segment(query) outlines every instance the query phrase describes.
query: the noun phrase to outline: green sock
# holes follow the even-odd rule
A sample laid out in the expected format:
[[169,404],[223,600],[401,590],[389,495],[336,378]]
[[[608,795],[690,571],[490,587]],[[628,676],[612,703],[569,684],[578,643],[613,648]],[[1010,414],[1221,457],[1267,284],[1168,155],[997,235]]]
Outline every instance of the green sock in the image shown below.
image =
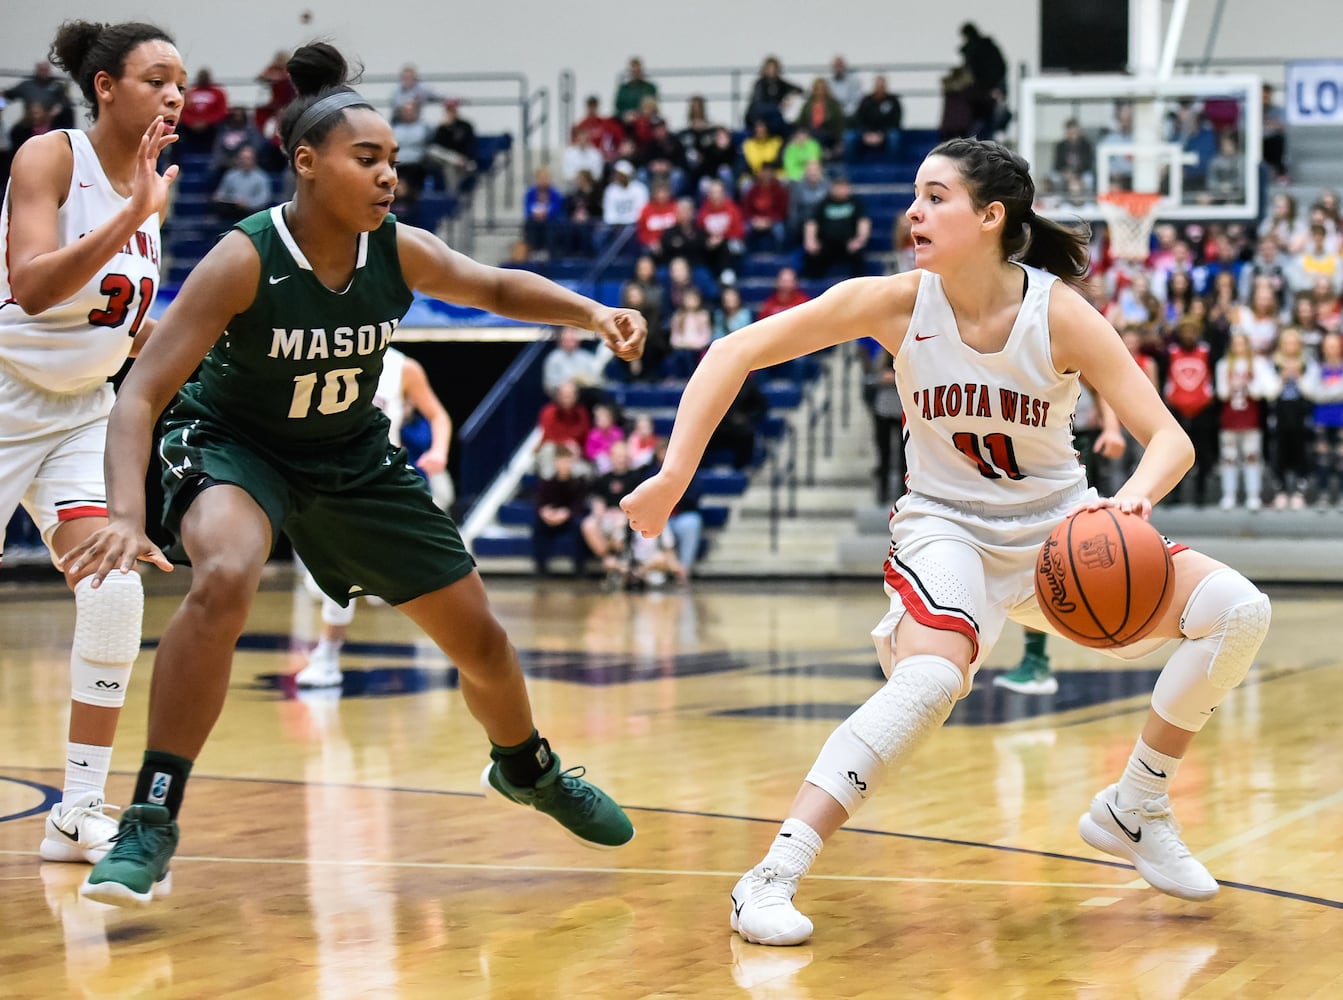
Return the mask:
[[1048,655],[1046,651],[1047,634],[1042,632],[1027,631],[1025,635],[1025,655],[1043,661],[1048,667]]
[[193,765],[192,761],[167,752],[146,749],[133,798],[133,804],[153,804],[166,806],[171,817],[175,819],[180,809],[186,783]]

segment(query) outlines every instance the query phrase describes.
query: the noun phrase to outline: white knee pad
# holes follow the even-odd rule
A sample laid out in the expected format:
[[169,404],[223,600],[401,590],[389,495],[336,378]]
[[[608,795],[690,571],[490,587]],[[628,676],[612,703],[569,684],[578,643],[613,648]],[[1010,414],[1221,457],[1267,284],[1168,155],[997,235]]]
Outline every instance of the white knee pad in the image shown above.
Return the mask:
[[1163,670],[1153,692],[1152,707],[1164,720],[1186,731],[1200,731],[1225,696],[1245,678],[1268,631],[1272,611],[1267,597],[1236,571],[1226,568],[1212,572],[1194,589],[1181,617],[1180,628],[1187,638],[1180,643]]
[[849,815],[873,792],[885,767],[905,757],[946,720],[963,687],[964,676],[950,660],[934,655],[914,655],[897,662],[888,681],[834,732],[805,780],[823,789],[840,803]]
[[144,603],[142,583],[138,574],[113,572],[95,590],[91,576],[78,581],[74,589],[77,612],[71,659],[72,699],[85,704],[116,708],[124,704],[131,669],[140,647]]
[[352,623],[355,616],[355,598],[351,598],[349,604],[343,607],[329,596],[323,595],[321,609],[321,620],[326,624],[336,626],[347,626]]

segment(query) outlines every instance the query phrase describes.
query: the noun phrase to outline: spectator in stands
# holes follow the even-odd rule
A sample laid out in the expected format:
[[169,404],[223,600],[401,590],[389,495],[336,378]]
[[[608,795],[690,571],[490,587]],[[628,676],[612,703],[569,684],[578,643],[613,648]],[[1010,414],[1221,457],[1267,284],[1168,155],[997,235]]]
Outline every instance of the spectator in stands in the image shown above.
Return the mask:
[[1270,279],[1260,278],[1254,282],[1248,304],[1241,304],[1232,323],[1232,334],[1244,334],[1248,339],[1253,353],[1258,356],[1268,356],[1276,347],[1281,325],[1282,315],[1276,291]]
[[846,133],[847,157],[852,160],[870,159],[893,160],[898,156],[903,127],[903,106],[899,96],[888,91],[887,77],[880,75],[875,78],[872,92],[862,97],[853,116],[852,129]]
[[1339,248],[1338,231],[1336,221],[1330,217],[1324,206],[1317,202],[1310,209],[1305,219],[1298,222],[1288,246],[1290,253],[1300,254],[1312,244],[1314,227],[1319,226],[1325,230],[1324,248],[1330,252],[1336,252]]
[[591,408],[593,425],[588,434],[584,446],[584,456],[589,465],[600,475],[610,471],[612,466],[610,455],[611,449],[616,443],[625,441],[624,429],[616,422],[616,411],[611,404],[601,403]]
[[1239,294],[1242,299],[1248,301],[1254,283],[1260,279],[1268,281],[1273,289],[1280,310],[1286,309],[1289,287],[1288,271],[1287,265],[1282,258],[1278,242],[1270,235],[1259,238],[1256,256],[1240,271]]
[[52,119],[51,111],[46,105],[39,102],[25,104],[23,117],[9,130],[9,140],[12,149],[16,151],[30,138],[43,135],[56,129]]
[[592,554],[600,559],[606,575],[605,586],[609,589],[616,589],[623,584],[627,569],[627,542],[629,531],[628,522],[619,505],[622,498],[643,480],[642,472],[631,467],[628,446],[623,440],[615,443],[610,450],[611,470],[595,478],[590,492],[589,512],[581,523],[582,536]]
[[1050,179],[1051,186],[1055,191],[1074,195],[1081,192],[1089,192],[1094,189],[1095,149],[1092,143],[1082,132],[1080,124],[1076,118],[1070,118],[1065,122],[1064,135],[1055,145],[1053,153],[1052,171]]
[[676,257],[669,261],[667,269],[664,303],[664,309],[673,311],[681,307],[686,293],[690,290],[697,290],[703,300],[716,300],[718,289],[705,268],[693,268],[686,258]]
[[574,382],[565,382],[558,387],[552,400],[541,408],[538,420],[541,436],[537,444],[537,472],[542,475],[549,475],[553,469],[555,449],[559,447],[570,447],[576,455],[581,455],[588,433],[592,427],[590,412],[579,400],[578,388]]
[[712,340],[713,326],[711,314],[703,303],[703,297],[698,288],[690,287],[685,292],[679,306],[672,314],[669,341],[671,351],[663,366],[664,373],[673,378],[687,379],[692,375],[700,359]]
[[789,241],[793,243],[801,243],[804,223],[813,216],[816,209],[830,194],[830,184],[818,159],[807,163],[801,180],[789,183],[789,216],[787,229]]
[[1282,251],[1287,251],[1296,228],[1297,220],[1297,202],[1293,196],[1285,192],[1278,192],[1273,196],[1268,213],[1259,224],[1258,232],[1261,237],[1272,237]]
[[612,166],[612,176],[603,193],[602,221],[604,228],[598,235],[598,242],[603,244],[612,239],[623,229],[637,224],[640,213],[649,200],[648,188],[635,177],[635,169],[628,160],[619,160]]
[[813,162],[820,164],[823,158],[823,151],[821,146],[804,124],[799,124],[794,129],[782,152],[783,176],[792,183],[800,180],[805,174],[807,165]]
[[258,167],[256,156],[251,148],[245,146],[239,152],[235,166],[226,171],[211,198],[212,208],[223,218],[230,221],[237,221],[272,205],[272,191],[270,177]]
[[708,450],[725,449],[730,452],[732,465],[738,470],[742,470],[753,464],[756,450],[756,437],[768,410],[768,401],[757,383],[757,376],[753,373],[748,376],[708,442]]
[[[620,145],[625,137],[624,127],[616,120],[600,114],[600,99],[595,95],[591,95],[585,101],[585,115],[575,126],[575,131],[586,131],[592,139],[594,145],[602,154],[608,164],[617,158]],[[594,177],[601,178],[601,173],[594,173]]]
[[1325,275],[1321,275],[1316,278],[1310,294],[1315,304],[1317,321],[1327,332],[1339,332],[1343,327],[1343,302],[1340,298],[1338,289],[1334,280]]
[[460,101],[450,98],[443,102],[443,118],[430,137],[425,154],[427,161],[441,178],[444,190],[454,193],[469,188],[478,171],[478,141],[473,123],[460,116]]
[[702,95],[693,95],[688,99],[686,125],[675,133],[675,138],[680,142],[685,153],[688,175],[698,179],[703,151],[713,143],[713,137],[716,127],[708,119],[705,100]]
[[603,176],[606,161],[593,142],[591,133],[587,129],[574,128],[572,141],[564,149],[561,161],[561,183],[566,193],[572,193],[577,185],[577,178],[580,171],[586,170],[594,178]]
[[542,253],[548,258],[558,255],[558,248],[564,217],[564,200],[559,191],[552,185],[550,171],[547,166],[540,166],[535,169],[534,182],[525,192],[523,205],[524,237],[532,254]]
[[1164,326],[1171,329],[1185,316],[1189,313],[1194,297],[1194,290],[1189,274],[1184,271],[1172,271],[1167,278],[1165,300],[1162,316]]
[[664,233],[675,226],[677,221],[677,207],[672,198],[672,187],[668,181],[659,181],[652,186],[650,201],[641,209],[637,224],[637,239],[649,253],[658,251]]
[[1195,463],[1174,491],[1183,502],[1202,507],[1207,501],[1207,483],[1218,456],[1218,408],[1214,406],[1215,398],[1211,350],[1204,338],[1204,327],[1196,317],[1190,316],[1181,321],[1177,328],[1177,336],[1168,349],[1163,399],[1189,437],[1195,452]]
[[602,193],[593,174],[584,168],[576,176],[574,189],[565,199],[565,212],[568,224],[565,240],[565,252],[588,257],[594,252],[594,231],[602,212]]
[[1313,289],[1317,280],[1323,278],[1328,282],[1328,286],[1336,292],[1343,277],[1343,263],[1337,251],[1330,248],[1327,229],[1323,223],[1314,223],[1310,229],[1310,240],[1300,253],[1293,259],[1290,270],[1290,281],[1293,289],[1299,292]]
[[682,193],[685,189],[688,163],[684,149],[679,141],[669,133],[665,120],[655,114],[648,121],[650,131],[646,140],[637,147],[634,157],[634,163],[644,174],[643,178],[650,188],[659,180],[668,180],[672,193]]
[[983,138],[990,138],[1007,125],[1010,118],[1006,107],[1007,85],[1007,63],[997,43],[990,37],[981,33],[973,22],[965,22],[960,30],[963,41],[959,51],[971,79],[970,103],[974,118],[973,135]]
[[579,526],[589,503],[590,483],[577,472],[577,461],[572,450],[565,447],[555,450],[553,475],[538,480],[535,497],[536,511],[532,534],[532,552],[536,574],[541,577],[549,576],[549,561],[557,551],[566,551],[572,554],[574,577],[582,576],[588,552]]
[[1245,163],[1236,136],[1229,132],[1218,137],[1218,153],[1208,162],[1207,175],[1207,194],[1210,201],[1216,205],[1243,201],[1245,194]]
[[391,212],[396,215],[399,222],[404,222],[414,225],[418,210],[419,194],[406,178],[399,177],[394,192],[394,198],[391,208]]
[[289,52],[281,50],[275,53],[271,60],[256,77],[257,82],[269,88],[268,101],[255,109],[255,126],[264,135],[270,135],[269,125],[295,97],[297,92],[288,74],[287,65],[289,58]]
[[877,464],[874,470],[876,485],[876,502],[883,507],[891,502],[893,483],[901,485],[895,486],[895,495],[904,494],[905,462],[902,430],[903,408],[893,366],[893,358],[889,351],[879,349],[869,353],[867,358],[863,395],[872,417],[874,438],[877,454]]
[[665,329],[668,316],[664,306],[665,298],[663,286],[658,279],[655,260],[650,255],[643,255],[636,260],[633,275],[627,280],[626,285],[638,285],[643,294],[645,305],[640,311],[645,316],[650,334],[655,330],[661,331]]
[[843,142],[847,120],[842,107],[830,92],[826,79],[818,76],[813,80],[810,91],[796,119],[795,128],[805,128],[820,145],[823,159],[832,160],[840,158],[843,153]]
[[752,128],[756,120],[764,120],[772,133],[779,135],[786,135],[784,104],[791,96],[803,94],[801,88],[783,78],[781,64],[777,57],[768,56],[763,61],[759,75],[753,85],[747,109],[745,123],[748,128]]
[[697,225],[704,234],[704,257],[706,265],[720,281],[731,281],[727,274],[738,269],[745,246],[745,225],[741,210],[728,195],[727,189],[721,181],[714,180],[709,183],[704,201],[697,215]]
[[1162,304],[1152,291],[1147,271],[1139,270],[1122,286],[1104,312],[1105,316],[1118,332],[1132,326],[1143,326],[1158,322],[1163,312]]
[[1130,101],[1115,101],[1113,122],[1098,142],[1097,156],[1108,156],[1108,165],[1111,187],[1116,190],[1132,190],[1133,158],[1131,153],[1124,152],[1107,154],[1105,147],[1110,145],[1134,142],[1133,121],[1133,106]]
[[650,97],[656,102],[658,95],[658,87],[644,77],[644,70],[641,58],[631,56],[624,80],[617,88],[614,101],[615,117],[626,125],[627,130],[639,111],[645,99]]
[[611,396],[603,390],[604,369],[614,355],[604,341],[598,340],[593,351],[583,347],[584,332],[572,327],[562,327],[558,332],[555,347],[546,355],[542,368],[542,386],[547,396],[557,399],[562,385],[569,383],[575,387],[579,402],[590,411],[597,405],[609,402]]
[[893,221],[891,267],[891,274],[902,273],[915,269],[915,243],[912,232],[912,224],[905,212],[898,212]]
[[705,244],[704,235],[695,222],[696,208],[693,198],[685,197],[677,200],[675,208],[675,225],[662,232],[657,253],[659,261],[667,263],[676,258],[684,258],[693,267],[703,266],[705,259]]
[[421,111],[426,105],[439,100],[438,94],[420,79],[417,68],[412,64],[405,64],[400,71],[398,83],[392,92],[390,103],[393,121],[402,106],[407,103],[413,104]]
[[939,80],[942,96],[942,108],[939,123],[939,135],[942,140],[973,135],[975,126],[973,95],[973,80],[969,71],[964,65],[957,65]]
[[839,103],[846,119],[854,117],[864,96],[862,81],[857,75],[851,72],[844,57],[837,54],[832,61],[830,74],[826,81],[829,92]]
[[418,190],[423,190],[428,168],[427,154],[432,134],[431,128],[422,118],[419,104],[413,101],[405,101],[397,107],[392,124],[392,131],[399,148],[397,160],[397,174],[406,179]]
[[764,163],[759,174],[746,188],[741,197],[741,209],[746,221],[745,243],[748,250],[777,252],[784,249],[789,211],[789,189],[778,177],[776,167],[771,163]]
[[40,105],[46,109],[48,119],[56,129],[73,128],[75,124],[74,112],[68,93],[66,80],[54,76],[49,62],[41,61],[35,64],[33,74],[3,92],[4,99],[8,101],[20,101],[24,106],[25,113],[31,107]]
[[656,433],[652,416],[646,413],[640,413],[635,417],[632,429],[627,441],[632,468],[642,469],[653,461],[656,450],[661,440]]
[[1339,501],[1343,485],[1343,336],[1331,332],[1322,339],[1320,361],[1312,376],[1303,380],[1302,389],[1307,398],[1314,404],[1313,419],[1315,430],[1317,506],[1327,507]]
[[1242,332],[1233,332],[1227,354],[1215,365],[1215,385],[1220,401],[1220,447],[1222,490],[1220,505],[1224,511],[1236,506],[1238,485],[1243,482],[1246,507],[1253,512],[1262,508],[1262,470],[1263,440],[1261,421],[1266,416],[1261,410],[1275,398],[1279,390],[1276,374],[1268,359],[1255,353],[1248,335]]
[[236,106],[230,108],[224,120],[219,126],[211,152],[210,170],[212,179],[216,184],[226,170],[233,166],[241,149],[250,148],[260,161],[261,152],[269,145],[257,128],[253,125],[247,108]]
[[662,587],[669,578],[675,578],[678,583],[685,583],[687,578],[686,570],[677,558],[677,543],[673,532],[667,527],[658,535],[648,539],[637,533],[631,535],[629,574],[632,585],[651,588]]
[[712,339],[717,340],[748,325],[755,320],[750,309],[743,303],[740,290],[734,285],[728,285],[722,289],[719,306],[714,310]]
[[861,200],[854,195],[847,178],[841,175],[833,179],[829,196],[816,208],[812,217],[804,226],[803,237],[804,255],[804,274],[811,278],[822,278],[833,267],[840,266],[850,278],[866,273],[865,251],[871,234],[871,221]]
[[228,116],[229,104],[226,90],[214,83],[209,68],[201,68],[194,82],[186,91],[178,124],[182,152],[207,152],[212,150],[220,126]]
[[714,129],[711,143],[701,150],[700,160],[695,177],[695,191],[703,193],[711,180],[719,180],[730,188],[735,185],[740,158],[740,153],[729,130],[721,126]]
[[1297,329],[1289,327],[1283,330],[1272,359],[1280,385],[1280,391],[1273,405],[1274,446],[1272,450],[1275,476],[1278,487],[1273,504],[1274,509],[1300,509],[1305,507],[1305,494],[1310,484],[1311,473],[1312,425],[1313,405],[1303,392],[1307,380],[1315,377],[1315,363]]
[[[649,324],[646,340],[646,348],[641,358],[630,363],[627,372],[630,379],[640,381],[651,381],[660,377],[661,363],[669,349],[667,342],[667,333],[665,329],[655,327]],[[650,320],[650,315],[644,290],[640,285],[628,281],[622,286],[619,301],[621,307],[637,311],[644,317],[647,324]]]
[[758,312],[757,319],[763,319],[810,300],[810,297],[798,286],[797,273],[792,267],[783,267],[777,273],[775,287]]
[[767,125],[761,120],[754,122],[752,134],[742,142],[742,156],[752,176],[758,176],[762,167],[767,164],[775,166],[781,165],[783,142],[781,137],[770,132]]

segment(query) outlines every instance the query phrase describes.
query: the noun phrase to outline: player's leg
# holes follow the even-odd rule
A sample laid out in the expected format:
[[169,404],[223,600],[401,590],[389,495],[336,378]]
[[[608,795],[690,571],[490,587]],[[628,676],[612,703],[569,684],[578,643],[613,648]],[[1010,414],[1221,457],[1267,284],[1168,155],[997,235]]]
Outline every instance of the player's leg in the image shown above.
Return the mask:
[[740,879],[732,893],[731,927],[750,942],[773,945],[795,945],[809,938],[813,924],[793,905],[793,897],[826,840],[873,794],[888,768],[902,762],[945,722],[956,700],[968,692],[972,666],[998,635],[1005,615],[989,606],[980,552],[966,542],[943,537],[892,558],[887,570],[888,587],[895,592],[891,611],[873,633],[887,682],[829,736],[789,809],[789,815],[762,861]]
[[[1269,599],[1240,573],[1200,553],[1186,549],[1174,556],[1175,594],[1169,609],[1150,640],[1180,639],[1157,681],[1144,727],[1119,781],[1097,794],[1088,812],[1079,819],[1079,833],[1092,847],[1130,860],[1154,887],[1183,899],[1207,899],[1218,891],[1217,883],[1181,840],[1170,807],[1168,789],[1193,740],[1228,693],[1244,679],[1266,635],[1271,615]],[[1146,640],[1118,654],[1144,655],[1157,643]]]
[[295,677],[296,684],[301,687],[338,687],[342,684],[343,676],[340,664],[340,655],[343,644],[355,614],[355,600],[351,599],[345,607],[324,593],[321,599],[321,618],[323,625],[318,643],[310,653],[307,664]]
[[519,804],[529,805],[553,817],[586,847],[611,848],[623,845],[633,838],[635,830],[623,810],[597,787],[584,780],[581,766],[562,771],[560,760],[535,727],[526,686],[516,652],[490,608],[480,576],[473,568],[467,575],[445,587],[398,605],[399,609],[420,626],[458,668],[462,695],[473,716],[480,722],[490,741],[492,762],[481,777],[484,788]]
[[114,849],[96,865],[81,890],[82,895],[115,905],[142,905],[170,890],[169,863],[178,841],[177,819],[190,771],[224,705],[235,644],[243,629],[272,543],[272,521],[256,500],[238,486],[216,483],[196,494],[182,516],[178,534],[192,565],[191,588],[165,629],[157,649],[151,683],[147,745],[131,805],[123,815]]
[[1030,627],[1025,627],[1025,649],[1022,660],[1012,670],[994,677],[992,684],[1018,693],[1034,695],[1055,694],[1058,689],[1058,682],[1053,673],[1047,649],[1047,633]]

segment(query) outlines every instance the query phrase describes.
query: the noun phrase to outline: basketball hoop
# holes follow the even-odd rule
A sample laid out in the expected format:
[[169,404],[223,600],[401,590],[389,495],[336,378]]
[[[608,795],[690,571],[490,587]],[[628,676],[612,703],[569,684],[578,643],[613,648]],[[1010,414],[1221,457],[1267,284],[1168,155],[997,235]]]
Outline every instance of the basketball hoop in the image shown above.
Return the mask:
[[1158,205],[1162,199],[1161,194],[1148,192],[1108,191],[1098,195],[1098,203],[1107,224],[1111,250],[1116,257],[1142,262],[1146,260],[1150,251],[1150,238],[1156,219]]

